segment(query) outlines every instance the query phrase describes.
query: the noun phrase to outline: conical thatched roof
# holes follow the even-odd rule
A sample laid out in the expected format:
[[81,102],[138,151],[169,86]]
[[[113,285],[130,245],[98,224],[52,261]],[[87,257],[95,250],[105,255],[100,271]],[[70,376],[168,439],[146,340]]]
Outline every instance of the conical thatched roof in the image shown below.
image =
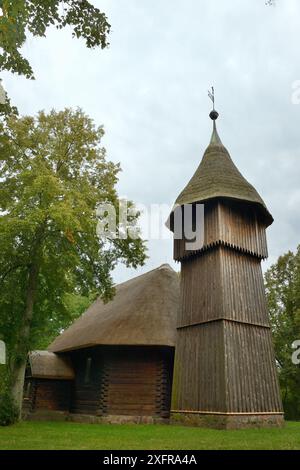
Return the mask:
[[255,189],[241,174],[233,162],[227,150],[222,143],[219,136],[214,121],[214,127],[210,143],[205,152],[201,162],[195,173],[187,185],[177,198],[175,205],[181,205],[202,202],[215,198],[228,198],[256,204],[264,216],[267,225],[272,223],[273,219],[261,197]]
[[54,352],[60,352],[99,345],[148,345],[175,346],[176,321],[179,304],[179,275],[168,265],[162,265],[161,267],[116,286],[116,294],[113,300],[105,304],[99,299],[95,301],[81,317],[55,340],[48,349]]

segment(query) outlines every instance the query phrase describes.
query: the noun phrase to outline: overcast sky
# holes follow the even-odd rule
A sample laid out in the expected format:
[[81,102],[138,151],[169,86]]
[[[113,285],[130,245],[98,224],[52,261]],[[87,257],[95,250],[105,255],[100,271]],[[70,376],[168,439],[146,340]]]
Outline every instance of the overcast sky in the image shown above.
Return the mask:
[[[112,26],[109,50],[87,50],[83,42],[71,38],[70,31],[50,31],[46,38],[29,40],[23,50],[35,70],[35,82],[4,74],[4,84],[13,102],[22,114],[33,114],[42,109],[47,110],[81,106],[99,125],[104,124],[106,133],[103,143],[111,160],[121,163],[122,171],[118,187],[120,195],[142,204],[172,204],[196,169],[210,138],[212,124],[208,116],[211,106],[206,90],[213,84],[216,90],[216,107],[220,114],[218,128],[221,138],[241,172],[257,188],[275,219],[274,224],[268,229],[269,259],[264,268],[287,250],[295,250],[300,241],[299,209],[300,205],[300,104],[292,104],[293,83],[300,79],[300,0],[277,0],[276,7],[267,7],[264,0],[93,0],[106,13]],[[138,273],[168,262],[172,265],[172,240],[149,241],[149,261]],[[117,283],[138,274],[133,270],[118,268],[114,276]]]

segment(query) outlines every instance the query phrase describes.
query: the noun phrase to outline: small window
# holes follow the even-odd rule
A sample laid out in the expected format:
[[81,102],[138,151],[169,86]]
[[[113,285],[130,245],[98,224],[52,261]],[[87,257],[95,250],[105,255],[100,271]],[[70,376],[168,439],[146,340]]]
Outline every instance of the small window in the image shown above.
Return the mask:
[[86,360],[85,371],[84,380],[84,384],[87,385],[90,383],[91,378],[91,374],[92,358],[90,357],[89,356]]
[[24,398],[27,399],[31,398],[30,397],[31,389],[31,381],[28,381],[25,386],[24,394]]

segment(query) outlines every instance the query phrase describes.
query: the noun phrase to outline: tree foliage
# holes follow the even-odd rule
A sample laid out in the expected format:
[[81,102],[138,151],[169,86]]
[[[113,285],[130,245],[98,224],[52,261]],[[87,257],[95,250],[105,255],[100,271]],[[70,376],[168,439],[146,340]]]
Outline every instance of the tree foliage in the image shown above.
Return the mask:
[[28,32],[35,36],[45,36],[47,28],[51,26],[61,29],[67,26],[71,27],[73,36],[79,38],[83,38],[88,48],[100,47],[105,48],[108,44],[107,37],[110,31],[110,26],[104,13],[85,0],[1,0],[0,5],[2,12],[0,19],[0,46],[1,50],[0,59],[0,70],[5,70],[20,74],[32,79],[34,76],[33,71],[28,61],[21,53],[21,49],[26,40]]
[[299,419],[300,415],[300,366],[293,364],[292,359],[293,350],[292,345],[295,340],[300,340],[300,245],[295,253],[289,252],[279,258],[277,262],[266,272],[265,277],[266,290],[273,334],[275,349],[275,353],[279,368],[279,375],[284,407],[287,417],[293,419]]
[[[11,371],[23,365],[28,351],[49,334],[49,342],[58,331],[72,320],[70,304],[83,296],[87,297],[96,293],[106,300],[110,299],[114,292],[111,273],[118,262],[134,267],[145,261],[145,248],[142,239],[98,239],[96,233],[96,205],[102,202],[109,202],[118,208],[119,199],[115,187],[120,167],[106,159],[106,153],[101,143],[104,132],[102,127],[96,128],[92,120],[79,109],[75,111],[67,109],[61,112],[39,113],[37,117],[21,117],[11,116],[0,125],[0,179],[1,183],[0,208],[0,333],[8,345]],[[139,213],[131,216],[132,222],[137,224]]]
[[8,389],[4,389],[2,392],[0,387],[0,426],[7,426],[13,424],[14,424],[18,417],[18,410],[10,393]]
[[75,293],[64,293],[62,298],[63,310],[59,309],[58,311],[47,312],[43,312],[42,317],[38,316],[34,317],[31,327],[31,332],[30,349],[45,350],[49,345],[60,333],[74,322],[92,303],[98,296],[98,291],[94,291],[85,296]]

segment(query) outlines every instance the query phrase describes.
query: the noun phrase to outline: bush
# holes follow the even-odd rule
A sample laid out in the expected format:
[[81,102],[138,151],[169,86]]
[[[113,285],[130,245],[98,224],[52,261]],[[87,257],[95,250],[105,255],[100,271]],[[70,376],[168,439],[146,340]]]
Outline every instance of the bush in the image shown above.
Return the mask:
[[6,426],[10,425],[14,423],[18,420],[18,416],[19,416],[18,410],[13,399],[8,391],[4,391],[0,396],[0,426]]

